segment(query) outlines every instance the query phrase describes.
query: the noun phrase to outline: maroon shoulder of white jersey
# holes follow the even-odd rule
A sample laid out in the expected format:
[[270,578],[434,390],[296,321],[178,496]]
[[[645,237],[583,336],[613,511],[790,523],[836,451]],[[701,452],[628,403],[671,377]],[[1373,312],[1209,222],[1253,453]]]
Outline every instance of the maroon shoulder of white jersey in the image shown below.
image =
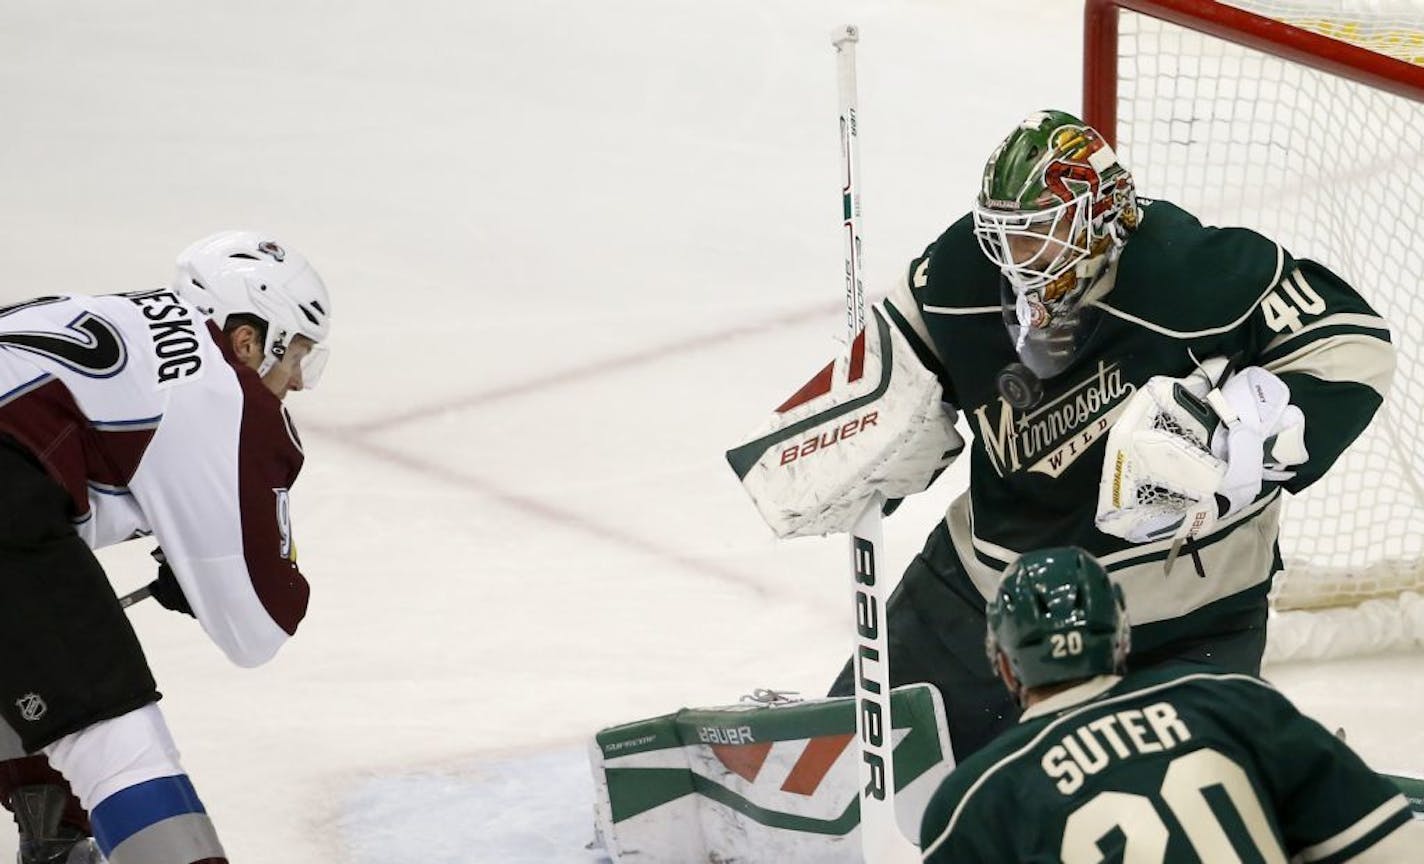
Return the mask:
[[296,628],[306,611],[310,588],[296,565],[287,494],[304,460],[300,443],[280,400],[265,388],[256,373],[235,360],[222,333],[169,290],[127,295],[46,297],[0,309],[0,431],[33,452],[71,496],[77,530],[95,547],[145,532],[158,540],[198,620],[213,640],[239,665],[258,665],[271,657]]

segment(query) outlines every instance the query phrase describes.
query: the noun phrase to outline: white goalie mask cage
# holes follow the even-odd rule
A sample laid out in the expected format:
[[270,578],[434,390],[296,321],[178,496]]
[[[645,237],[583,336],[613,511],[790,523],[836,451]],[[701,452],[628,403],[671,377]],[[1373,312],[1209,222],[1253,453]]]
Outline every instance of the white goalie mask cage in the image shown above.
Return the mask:
[[315,344],[302,363],[303,386],[309,389],[317,384],[327,359],[332,306],[325,284],[305,258],[263,232],[233,230],[216,233],[191,244],[177,258],[173,290],[222,327],[233,314],[250,314],[266,323],[263,362],[257,372],[264,375],[282,358],[295,335],[305,336]]
[[1096,256],[1091,253],[1102,237],[1091,222],[1092,194],[1083,194],[1055,206],[1032,211],[1009,212],[976,205],[972,211],[976,235],[983,253],[1002,273],[1004,322],[1020,359],[1041,379],[1061,374],[1073,362],[1084,343],[1093,335],[1099,314],[1082,303],[1086,288],[1117,251],[1118,246]]
[[1047,209],[1032,211],[1002,211],[975,205],[973,212],[975,233],[984,255],[997,266],[1019,296],[1037,292],[1047,300],[1054,300],[1047,288],[1089,257],[1094,239],[1091,228],[1091,194],[1082,194],[1072,200]]

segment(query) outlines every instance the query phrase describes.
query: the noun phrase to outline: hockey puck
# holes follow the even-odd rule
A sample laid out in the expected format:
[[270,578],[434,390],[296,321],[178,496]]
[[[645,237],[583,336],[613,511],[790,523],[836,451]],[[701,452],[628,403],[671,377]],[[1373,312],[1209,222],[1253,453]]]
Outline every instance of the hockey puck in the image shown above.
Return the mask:
[[1016,409],[1027,410],[1035,406],[1042,399],[1044,391],[1042,381],[1023,363],[1012,363],[1002,369],[996,376],[996,386],[1003,399]]

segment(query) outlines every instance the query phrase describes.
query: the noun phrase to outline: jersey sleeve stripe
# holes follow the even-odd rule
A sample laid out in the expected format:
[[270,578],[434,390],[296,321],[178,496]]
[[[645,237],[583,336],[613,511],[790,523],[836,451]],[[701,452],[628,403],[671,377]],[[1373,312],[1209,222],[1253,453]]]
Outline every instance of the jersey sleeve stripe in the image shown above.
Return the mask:
[[1156,324],[1118,309],[1105,301],[1098,301],[1093,304],[1108,313],[1122,320],[1133,323],[1160,334],[1175,338],[1182,339],[1213,335],[1229,332],[1239,326],[1255,313],[1270,292],[1274,290],[1281,280],[1285,258],[1283,250],[1277,245],[1275,269],[1270,279],[1258,297],[1236,319],[1216,327],[1190,331],[1177,330]]
[[975,315],[984,314],[1001,315],[1003,311],[1001,306],[959,307],[928,305],[923,306],[923,311],[927,313],[956,316],[965,315]]
[[887,308],[899,314],[922,345],[935,359],[937,367],[942,367],[942,360],[933,346],[933,341],[912,289],[906,278],[901,278],[893,284],[885,299]]
[[47,373],[44,373],[11,389],[7,392],[0,395],[0,407],[29,393],[42,386],[50,380],[52,376]]
[[1315,330],[1310,338],[1272,343],[1278,346],[1262,353],[1256,359],[1256,364],[1264,366],[1281,358],[1295,353],[1320,342],[1347,336],[1352,336],[1372,338],[1385,345],[1391,345],[1390,334],[1385,330],[1365,328],[1343,324],[1338,324],[1324,328]]
[[[935,373],[937,377],[942,376],[943,366],[931,343],[921,337],[921,332],[899,307],[888,298],[884,302],[885,311],[901,332],[922,366]],[[922,319],[916,314],[914,318],[920,320],[922,325]]]
[[[1116,573],[1121,570],[1164,561],[1170,555],[1173,539],[1135,545],[1117,552],[1095,555],[1110,572]],[[1237,527],[1273,504],[1280,494],[1273,490],[1248,506],[1217,522],[1212,532],[1194,541],[1194,546],[1199,549],[1225,539]],[[1023,554],[973,534],[972,540],[975,556],[985,565],[1001,571]]]
[[156,430],[161,422],[163,415],[160,414],[152,417],[127,420],[89,420],[90,428],[100,431],[129,431]]
[[1263,368],[1278,375],[1286,373],[1303,373],[1324,381],[1364,384],[1383,396],[1387,393],[1395,371],[1395,353],[1390,343],[1370,335],[1353,333],[1327,337],[1310,343],[1293,352],[1265,363]]
[[126,486],[122,486],[100,482],[95,480],[89,480],[86,486],[92,491],[99,494],[114,496],[132,496],[131,492]]
[[1406,799],[1401,795],[1395,795],[1349,827],[1330,838],[1300,851],[1293,860],[1309,864],[1332,864],[1350,860],[1410,820],[1411,816]]
[[1267,356],[1281,347],[1313,333],[1318,334],[1311,339],[1320,337],[1317,331],[1324,329],[1341,327],[1348,328],[1348,332],[1379,332],[1382,339],[1389,341],[1389,325],[1378,315],[1355,313],[1340,313],[1327,316],[1297,330],[1281,334],[1270,341],[1262,350],[1262,356]]

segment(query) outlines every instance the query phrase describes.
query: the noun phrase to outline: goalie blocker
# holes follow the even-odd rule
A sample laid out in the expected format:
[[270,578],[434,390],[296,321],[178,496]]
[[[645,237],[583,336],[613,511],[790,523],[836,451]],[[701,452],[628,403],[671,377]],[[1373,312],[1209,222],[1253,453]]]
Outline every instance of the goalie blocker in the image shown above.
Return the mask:
[[915,354],[926,351],[892,306],[882,301],[874,306],[867,328],[855,339],[848,354],[830,363],[776,410],[771,419],[744,444],[727,452],[727,458],[765,520],[778,537],[809,536],[848,531],[856,517],[877,492],[892,501],[924,490],[965,447],[954,426],[956,412],[942,400],[943,386]]

